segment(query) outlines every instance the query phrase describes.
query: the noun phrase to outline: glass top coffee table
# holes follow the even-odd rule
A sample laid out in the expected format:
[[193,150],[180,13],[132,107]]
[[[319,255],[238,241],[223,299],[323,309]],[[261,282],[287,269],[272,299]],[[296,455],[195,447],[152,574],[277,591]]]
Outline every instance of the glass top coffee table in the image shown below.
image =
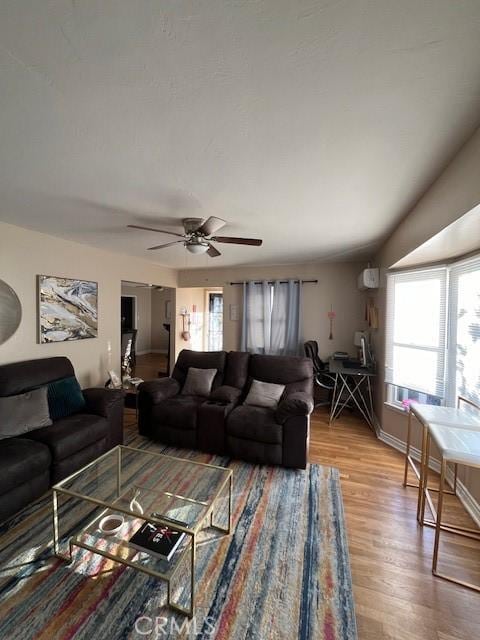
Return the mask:
[[[232,528],[232,495],[233,473],[230,469],[125,446],[117,446],[67,478],[52,487],[54,553],[62,559],[73,561],[73,546],[82,548],[166,581],[168,606],[193,618],[195,608],[195,559],[197,542],[212,530],[229,535]],[[140,551],[129,544],[130,537],[145,522],[174,527],[186,534],[182,543],[168,562],[147,551]],[[101,519],[109,514],[122,516],[124,521],[121,530],[112,534],[101,531],[100,524]],[[210,543],[218,539],[218,535],[207,538]],[[184,524],[173,524],[167,519],[173,519]]]

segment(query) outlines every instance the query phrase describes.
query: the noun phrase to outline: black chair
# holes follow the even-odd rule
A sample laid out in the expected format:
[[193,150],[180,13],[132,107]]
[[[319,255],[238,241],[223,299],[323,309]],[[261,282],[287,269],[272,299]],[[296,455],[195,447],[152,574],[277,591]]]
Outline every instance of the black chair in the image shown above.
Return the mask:
[[315,404],[315,408],[319,406],[330,406],[332,401],[333,393],[335,385],[335,375],[328,373],[328,366],[321,359],[318,354],[318,342],[311,340],[304,343],[304,347],[305,355],[312,360],[314,373],[314,380],[316,385],[322,390],[327,392],[327,399]]

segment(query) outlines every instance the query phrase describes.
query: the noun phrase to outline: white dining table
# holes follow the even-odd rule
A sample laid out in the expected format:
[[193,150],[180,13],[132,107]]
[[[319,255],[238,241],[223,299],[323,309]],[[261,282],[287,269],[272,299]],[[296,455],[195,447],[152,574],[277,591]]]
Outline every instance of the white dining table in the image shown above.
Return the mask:
[[442,514],[445,490],[447,465],[451,464],[480,469],[480,426],[475,424],[461,425],[442,424],[430,422],[428,426],[427,445],[427,463],[425,467],[425,474],[423,481],[425,496],[428,496],[428,453],[430,449],[430,442],[435,443],[440,455],[440,477],[437,510],[430,506],[433,516],[432,524],[435,528],[435,537],[432,562],[432,571],[434,575],[476,591],[480,591],[480,585],[464,580],[438,569],[440,537],[440,532],[443,530],[480,541],[480,528],[460,526],[453,523],[445,524],[442,520]]
[[[435,526],[435,521],[424,519],[425,507],[426,500],[431,511],[435,515],[435,509],[430,496],[430,489],[424,486],[425,472],[429,462],[429,451],[427,446],[428,434],[428,428],[430,424],[442,425],[453,430],[467,428],[480,431],[480,413],[463,408],[440,406],[415,403],[410,405],[408,425],[407,443],[410,443],[412,422],[412,416],[419,422],[422,428],[422,438],[420,468],[417,467],[413,458],[410,454],[410,445],[407,446],[406,470],[408,463],[414,471],[419,481],[418,488],[417,518],[420,524]],[[457,464],[455,464],[453,490],[446,492],[456,494],[457,484]],[[406,486],[406,472],[404,484]]]

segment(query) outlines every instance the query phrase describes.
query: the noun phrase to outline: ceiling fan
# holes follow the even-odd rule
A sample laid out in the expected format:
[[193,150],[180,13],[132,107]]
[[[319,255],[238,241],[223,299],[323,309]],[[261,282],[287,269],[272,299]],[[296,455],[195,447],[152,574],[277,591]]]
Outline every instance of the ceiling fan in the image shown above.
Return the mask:
[[164,244],[154,246],[147,248],[150,250],[156,250],[161,249],[181,243],[185,246],[190,253],[197,254],[207,253],[212,258],[220,256],[222,253],[215,248],[211,242],[257,246],[262,246],[262,240],[258,239],[223,236],[215,236],[213,235],[227,224],[225,220],[212,216],[205,220],[201,218],[183,218],[184,234],[136,225],[127,225],[128,228],[158,232],[179,237],[181,239]]
[[146,288],[154,290],[163,291],[165,290],[165,287],[161,285],[155,285],[151,284],[141,283],[130,281],[126,281],[122,280],[122,285],[126,285],[127,287],[142,288]]

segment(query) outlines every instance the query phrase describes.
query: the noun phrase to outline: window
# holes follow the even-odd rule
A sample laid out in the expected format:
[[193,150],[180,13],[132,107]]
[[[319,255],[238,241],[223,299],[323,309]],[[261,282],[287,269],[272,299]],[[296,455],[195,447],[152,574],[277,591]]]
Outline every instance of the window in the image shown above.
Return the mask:
[[450,319],[450,346],[448,354],[448,372],[447,379],[449,404],[454,404],[456,397],[460,395],[480,405],[480,257],[452,266],[450,273],[451,308]]
[[446,270],[442,268],[389,275],[387,293],[387,342],[386,381],[396,386],[433,396],[443,398],[444,394],[444,382],[446,323]]
[[448,267],[425,269],[388,275],[387,304],[386,381],[388,385],[388,402],[405,406],[410,401],[432,404],[446,404],[454,407],[459,394],[476,402],[480,402],[480,258],[454,263]]
[[223,347],[223,293],[217,292],[208,292],[208,328],[207,343],[208,351],[220,351]]

